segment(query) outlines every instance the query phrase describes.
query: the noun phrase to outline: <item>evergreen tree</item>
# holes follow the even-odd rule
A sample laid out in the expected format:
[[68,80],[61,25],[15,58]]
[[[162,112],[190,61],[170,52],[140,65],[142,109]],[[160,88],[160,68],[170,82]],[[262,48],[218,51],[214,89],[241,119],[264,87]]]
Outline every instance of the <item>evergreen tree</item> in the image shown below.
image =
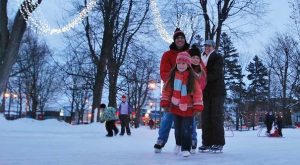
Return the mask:
[[[226,33],[222,33],[220,42],[220,46],[218,52],[223,55],[224,61],[224,72],[225,82],[227,93],[226,103],[228,104],[233,102],[235,106],[234,110],[236,114],[236,123],[239,123],[239,117],[241,113],[242,109],[241,107],[245,93],[245,84],[243,81],[242,67],[239,63],[239,55],[232,42],[230,38]],[[237,125],[236,129],[238,129],[238,124],[235,125]]]
[[259,56],[255,56],[252,63],[251,61],[246,70],[250,73],[249,74],[247,77],[247,78],[250,82],[247,93],[247,95],[251,102],[253,102],[253,109],[252,121],[253,131],[255,126],[254,122],[255,120],[256,106],[258,102],[262,102],[263,101],[267,98],[268,94],[268,71],[267,69],[262,62],[258,57]]
[[238,71],[237,71],[240,66],[238,63],[238,60],[239,56],[236,49],[234,47],[230,38],[226,33],[222,33],[220,42],[220,46],[218,52],[223,55],[224,63],[224,74],[226,89],[229,90],[230,90],[235,82],[236,82],[237,78]]
[[268,70],[264,65],[260,59],[259,60],[258,56],[255,56],[253,60],[255,62],[250,62],[250,63],[247,67],[247,72],[248,70],[249,74],[247,77],[247,79],[251,82],[248,89],[248,94],[249,98],[253,101],[264,101],[266,98],[268,94]]

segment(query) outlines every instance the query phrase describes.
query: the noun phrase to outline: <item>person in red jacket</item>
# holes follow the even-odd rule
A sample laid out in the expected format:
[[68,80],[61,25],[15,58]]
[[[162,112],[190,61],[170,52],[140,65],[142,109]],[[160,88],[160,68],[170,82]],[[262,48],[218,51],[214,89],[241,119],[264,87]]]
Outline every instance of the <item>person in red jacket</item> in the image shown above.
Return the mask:
[[[169,47],[171,49],[163,53],[163,55],[161,59],[160,68],[160,77],[164,84],[167,80],[171,70],[176,64],[176,60],[178,53],[188,50],[190,45],[186,42],[185,33],[178,28],[174,31],[173,37],[174,43],[173,41]],[[158,135],[159,135],[156,142],[154,146],[155,152],[156,153],[160,153],[163,147],[164,147],[168,140],[170,131],[173,123],[173,114],[169,112],[164,112],[160,125]],[[196,129],[193,134],[193,140],[197,141],[197,136]]]
[[192,145],[193,117],[197,112],[201,112],[203,110],[202,89],[196,86],[199,78],[196,74],[192,68],[191,63],[191,59],[190,55],[186,52],[180,52],[176,59],[176,66],[171,70],[169,78],[164,87],[162,92],[161,105],[165,110],[165,111],[169,111],[174,114],[174,120],[175,134],[176,144],[175,153],[179,152],[181,147],[182,155],[185,157],[189,157]]

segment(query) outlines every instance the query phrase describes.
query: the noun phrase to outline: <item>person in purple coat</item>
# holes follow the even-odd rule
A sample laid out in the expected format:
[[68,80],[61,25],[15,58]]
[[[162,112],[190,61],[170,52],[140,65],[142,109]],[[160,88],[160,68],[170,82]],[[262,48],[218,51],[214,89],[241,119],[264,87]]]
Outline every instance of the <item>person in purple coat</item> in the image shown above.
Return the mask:
[[117,114],[119,115],[119,117],[121,125],[121,131],[120,136],[123,136],[125,132],[125,128],[126,130],[126,134],[130,136],[131,135],[130,126],[129,128],[130,119],[130,115],[132,112],[132,108],[130,104],[126,101],[126,97],[124,94],[121,99],[122,101],[119,106]]

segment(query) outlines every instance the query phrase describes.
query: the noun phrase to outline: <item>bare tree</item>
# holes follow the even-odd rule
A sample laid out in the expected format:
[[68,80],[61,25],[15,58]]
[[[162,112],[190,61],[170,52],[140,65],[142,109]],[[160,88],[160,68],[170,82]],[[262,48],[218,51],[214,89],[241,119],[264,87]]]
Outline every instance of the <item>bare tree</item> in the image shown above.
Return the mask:
[[[129,101],[133,106],[133,108],[136,114],[136,119],[140,118],[140,111],[149,95],[149,88],[148,86],[150,81],[157,81],[159,78],[158,70],[158,66],[159,62],[154,59],[157,59],[153,53],[145,51],[144,49],[140,49],[139,47],[135,47],[134,50],[126,61],[125,64],[120,71],[120,75],[122,80],[119,86],[123,92],[128,93]],[[134,121],[138,126],[139,120]]]
[[299,53],[298,44],[293,37],[286,33],[287,34],[276,34],[274,38],[271,40],[270,44],[265,47],[265,52],[269,67],[272,69],[272,74],[275,76],[269,76],[271,77],[279,82],[280,86],[280,94],[282,109],[284,110],[284,114],[285,124],[290,125],[292,124],[291,121],[290,105],[293,104],[292,101],[294,97],[295,90],[297,89],[297,84],[299,84],[299,57]]
[[290,17],[293,21],[294,25],[293,27],[296,32],[298,36],[298,40],[300,37],[300,20],[299,22],[300,18],[300,0],[290,0],[291,8],[292,8],[292,12]]
[[[139,30],[146,20],[146,17],[149,10],[149,0],[144,1],[142,2],[131,0],[127,2],[124,1],[122,5],[122,14],[117,17],[115,30],[114,31],[114,41],[113,56],[108,57],[108,67],[109,89],[109,101],[108,106],[116,107],[117,105],[116,101],[117,91],[117,84],[119,75],[119,71],[127,56],[128,52],[133,45],[137,42],[144,42],[137,38],[139,37],[134,38]],[[131,58],[135,58],[134,55],[138,56],[135,52],[131,52],[132,54]],[[133,49],[130,50],[133,51]]]
[[42,115],[45,106],[52,98],[54,94],[59,88],[59,82],[58,69],[50,63],[50,56],[51,52],[48,47],[43,41],[38,39],[32,31],[28,31],[23,39],[22,44],[17,62],[14,66],[15,70],[17,74],[15,76],[11,76],[11,79],[17,78],[20,84],[16,84],[15,87],[20,88],[20,98],[24,92],[26,96],[26,102],[30,104],[30,109],[32,112],[32,117],[36,119],[36,112],[39,110]]
[[[8,80],[13,65],[16,61],[16,57],[18,56],[18,53],[21,41],[26,28],[26,22],[21,13],[19,9],[17,12],[11,30],[9,30],[8,25],[7,4],[8,0],[0,0],[0,94],[2,94]],[[43,0],[39,0],[35,3],[31,2],[33,1],[31,0],[27,1],[24,1],[21,6],[20,9],[25,13],[25,9],[27,9],[31,13],[35,10],[42,1]],[[26,19],[29,15],[25,15]]]
[[77,125],[83,121],[84,112],[88,110],[89,108],[87,103],[92,95],[92,88],[94,80],[94,73],[95,73],[93,65],[87,55],[84,53],[76,51],[76,49],[71,47],[69,44],[69,48],[66,53],[67,54],[66,58],[66,62],[63,66],[57,65],[65,72],[65,76],[63,78],[64,86],[64,90],[66,95],[69,99],[71,105],[70,112],[71,116],[70,123],[75,120],[75,114],[79,115],[78,116],[77,121]]
[[[197,42],[197,36],[196,38],[197,35],[200,40],[204,26],[200,23],[204,20],[203,19],[196,4],[196,2],[192,2],[189,0],[172,0],[174,1],[170,1],[160,2],[160,9],[161,9],[160,13],[161,13],[165,28],[175,30],[175,27],[178,27],[185,32],[187,38],[187,42],[189,43],[193,43]],[[152,16],[157,17],[157,14]]]
[[[213,1],[203,0],[199,0],[199,4],[200,3],[205,26],[205,39],[215,39],[216,43],[216,48],[218,49],[220,43],[220,39],[222,31],[224,26],[229,30],[238,30],[233,28],[234,24],[236,27],[236,20],[239,20],[239,26],[244,23],[244,24],[248,24],[244,21],[254,16],[256,24],[262,17],[264,13],[264,7],[267,5],[261,0],[242,0],[244,1],[236,0],[219,0]],[[230,24],[226,24],[226,20],[228,23],[228,20],[231,20]]]

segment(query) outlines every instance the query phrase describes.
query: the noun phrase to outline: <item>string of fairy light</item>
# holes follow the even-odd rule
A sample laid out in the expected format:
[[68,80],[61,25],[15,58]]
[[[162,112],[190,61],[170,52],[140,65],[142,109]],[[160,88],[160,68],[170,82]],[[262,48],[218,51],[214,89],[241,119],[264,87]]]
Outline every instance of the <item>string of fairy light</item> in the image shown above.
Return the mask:
[[156,0],[150,0],[150,4],[151,10],[154,16],[154,24],[159,33],[163,40],[167,42],[168,43],[172,43],[172,38],[165,29],[161,19],[161,16],[159,10],[157,6]]
[[[22,9],[20,11],[25,20],[29,25],[34,27],[43,33],[52,35],[53,34],[57,34],[66,32],[70,30],[79,24],[88,14],[96,5],[96,0],[90,0],[86,7],[82,9],[78,16],[62,27],[60,28],[51,28],[49,24],[45,21],[46,20],[41,18],[41,14],[37,14],[38,16],[35,15],[33,18],[33,16],[29,9],[34,7],[34,4],[33,6],[31,0],[25,0],[26,5],[22,5],[22,8],[24,9],[24,13]],[[20,0],[16,0],[17,2],[17,4],[21,4]],[[38,17],[40,18],[35,18]]]
[[[90,12],[96,5],[96,0],[90,0],[86,7],[81,10],[77,17],[76,17],[68,23],[60,28],[51,28],[47,21],[43,17],[39,10],[35,10],[34,13],[30,12],[30,8],[34,7],[32,0],[25,0],[26,4],[21,6],[24,10],[20,10],[21,13],[25,20],[28,24],[30,26],[45,34],[53,35],[54,34],[58,34],[66,32],[70,30],[76,26],[86,17],[87,17]],[[165,42],[170,43],[173,41],[171,36],[166,30],[162,22],[161,15],[158,7],[157,6],[156,0],[150,0],[150,6],[152,13],[154,17],[153,18],[154,24],[158,32],[161,37]],[[16,0],[17,4],[22,4],[24,0]]]

